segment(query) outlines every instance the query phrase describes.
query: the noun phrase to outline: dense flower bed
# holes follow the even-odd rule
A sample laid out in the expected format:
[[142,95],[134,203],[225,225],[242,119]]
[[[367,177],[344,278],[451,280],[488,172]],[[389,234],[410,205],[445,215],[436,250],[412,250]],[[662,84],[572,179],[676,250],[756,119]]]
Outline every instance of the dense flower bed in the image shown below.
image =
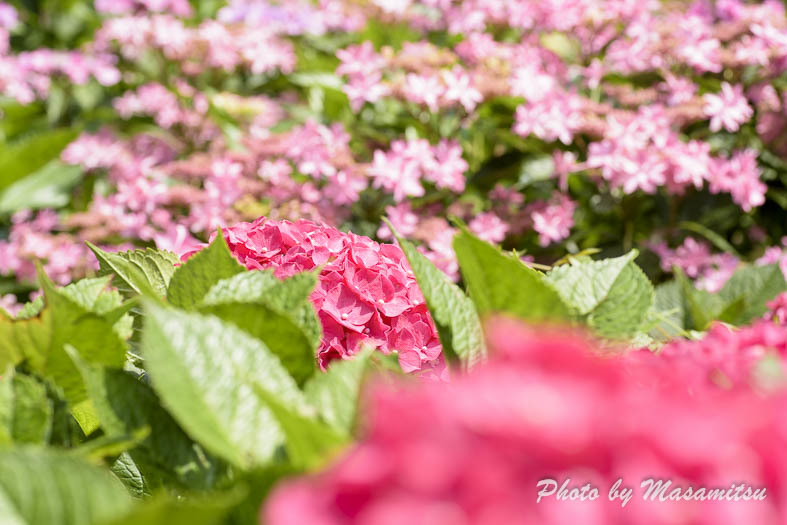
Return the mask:
[[[428,257],[453,278],[459,277],[450,242],[456,231],[445,218],[459,216],[477,235],[549,264],[568,252],[597,247],[610,253],[637,247],[650,250],[642,264],[657,279],[677,265],[699,279],[701,287],[718,290],[741,258],[784,263],[785,149],[785,79],[787,18],[780,2],[665,3],[610,0],[572,3],[412,1],[358,3],[348,0],[276,3],[246,0],[196,9],[187,2],[97,2],[93,12],[85,1],[60,15],[78,30],[63,33],[42,13],[2,4],[0,87],[9,124],[8,144],[47,130],[84,124],[86,130],[61,152],[56,147],[46,153],[50,170],[67,169],[54,159],[79,167],[81,175],[30,199],[21,186],[3,208],[11,215],[0,271],[10,277],[8,289],[23,297],[33,279],[32,260],[43,258],[48,271],[65,283],[94,269],[82,242],[149,244],[183,253],[221,227],[264,214],[275,219],[309,219],[387,240],[391,236],[379,218],[387,215],[402,233],[422,242]],[[55,39],[56,49],[38,43]]]

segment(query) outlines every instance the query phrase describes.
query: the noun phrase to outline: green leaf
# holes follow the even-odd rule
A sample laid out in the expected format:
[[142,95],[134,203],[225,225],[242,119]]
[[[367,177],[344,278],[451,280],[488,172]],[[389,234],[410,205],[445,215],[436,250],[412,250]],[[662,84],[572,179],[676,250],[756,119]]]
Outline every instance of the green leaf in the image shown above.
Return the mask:
[[107,471],[96,467],[73,456],[48,450],[32,449],[15,449],[0,452],[0,497],[26,525],[87,525],[96,524],[125,511],[130,507],[131,500],[122,484]]
[[198,309],[202,313],[214,315],[237,326],[265,343],[268,348],[281,359],[282,363],[299,384],[314,373],[316,366],[316,352],[319,346],[322,333],[321,325],[313,307],[308,298],[317,281],[316,276],[311,273],[298,274],[282,282],[269,272],[253,271],[242,273],[221,281],[209,290]]
[[144,455],[146,462],[152,463],[166,472],[170,472],[186,487],[206,489],[211,486],[216,476],[216,462],[198,450],[196,445],[180,428],[169,413],[164,410],[158,398],[150,387],[127,371],[81,364],[80,369],[105,433],[111,435],[132,435],[140,429],[149,428],[151,432],[134,452],[135,456]]
[[59,161],[52,161],[41,169],[13,183],[0,193],[0,213],[11,213],[24,209],[59,208],[69,203],[71,190],[80,180],[82,176],[82,169],[78,166],[66,165]]
[[150,500],[139,503],[123,516],[106,522],[105,525],[221,525],[234,506],[240,502],[244,495],[242,491],[236,489],[235,491],[223,494],[212,494],[208,497],[193,497],[183,500],[177,500],[165,494],[157,495]]
[[126,339],[131,335],[133,319],[127,312],[136,304],[133,300],[124,303],[119,292],[108,288],[111,277],[106,276],[97,278],[81,280],[61,288],[60,292],[87,310],[103,317],[115,330],[121,338]]
[[52,426],[53,412],[52,402],[47,396],[46,387],[32,377],[21,374],[13,374],[13,404],[12,435],[14,443],[43,444],[48,442]]
[[24,177],[39,170],[52,160],[58,157],[60,153],[80,132],[76,129],[59,129],[32,135],[0,149],[0,190],[3,190]]
[[718,318],[721,313],[725,308],[724,300],[718,295],[710,293],[706,291],[696,289],[680,268],[675,267],[673,271],[674,272],[676,281],[680,284],[683,297],[683,310],[685,314],[683,325],[689,330],[695,330],[702,331],[706,330],[711,321]]
[[410,243],[402,238],[389,222],[389,227],[394,234],[411,267],[439,333],[444,355],[449,359],[459,359],[463,367],[468,369],[486,359],[486,349],[480,319],[473,303],[458,286],[451,282],[445,274],[438,269]]
[[213,316],[182,312],[146,302],[147,315],[142,338],[143,353],[154,388],[169,411],[189,435],[215,454],[242,468],[265,463],[272,460],[276,451],[283,443],[283,435],[271,412],[255,393],[258,386],[277,394],[284,404],[301,406],[305,404],[295,382],[278,360],[262,342],[234,326]]
[[143,427],[131,434],[111,435],[105,435],[97,437],[69,449],[69,453],[76,456],[81,457],[93,463],[99,462],[106,458],[116,457],[120,454],[135,448],[141,442],[150,434],[150,427]]
[[605,298],[609,293],[623,269],[637,256],[637,251],[632,251],[623,256],[595,261],[582,261],[572,260],[570,264],[558,266],[552,269],[546,276],[564,300],[569,304],[581,315],[586,315],[593,311]]
[[638,252],[634,250],[621,257],[592,261],[570,260],[570,264],[559,266],[551,270],[546,276],[566,303],[571,305],[600,335],[610,338],[628,338],[634,336],[645,320],[653,304],[654,298],[653,286],[642,271],[634,262]]
[[13,430],[13,419],[14,413],[13,409],[14,399],[13,379],[15,370],[13,365],[8,365],[0,378],[0,446],[11,444],[13,440],[12,434]]
[[746,265],[737,270],[727,282],[718,295],[728,304],[738,300],[742,302],[741,308],[737,315],[733,315],[728,312],[728,322],[735,324],[748,324],[753,320],[763,316],[767,311],[767,303],[782,292],[787,291],[787,283],[778,264],[762,265]]
[[23,320],[32,318],[38,315],[42,310],[44,306],[44,300],[43,296],[39,295],[35,300],[25,303],[22,309],[17,313],[16,318],[18,320]]
[[125,486],[132,495],[137,498],[149,497],[152,493],[147,481],[145,477],[129,452],[122,452],[109,468],[112,472]]
[[255,382],[254,389],[258,396],[267,406],[274,416],[285,436],[285,446],[289,460],[297,468],[302,468],[308,470],[315,470],[321,467],[341,449],[347,444],[348,438],[342,435],[327,425],[313,418],[305,416],[295,409],[290,408],[281,402],[278,397]]
[[125,345],[112,328],[111,324],[98,314],[89,311],[69,297],[69,293],[56,289],[54,285],[42,272],[40,278],[47,308],[51,311],[52,335],[48,348],[31,349],[32,353],[27,356],[32,367],[44,376],[49,377],[63,390],[66,397],[72,404],[88,399],[82,381],[72,361],[65,351],[64,345],[68,344],[74,347],[86,362],[116,367],[121,367],[125,361]]
[[588,317],[588,323],[600,335],[607,338],[632,338],[637,334],[653,304],[654,298],[653,287],[644,272],[634,263],[630,262],[622,270],[606,297],[593,311]]
[[99,298],[106,294],[109,295],[108,287],[111,277],[101,277],[97,278],[87,278],[70,284],[60,289],[60,293],[66,296],[86,310],[94,312],[97,306],[105,311],[113,307],[118,305],[121,301],[119,297],[115,298],[103,299],[99,304]]
[[167,251],[150,249],[111,253],[107,252],[88,242],[87,244],[98,260],[100,265],[99,273],[104,275],[111,274],[117,276],[116,286],[127,294],[134,293],[154,298],[161,298],[167,296],[167,288],[179,262],[178,257],[173,253]]
[[462,274],[471,297],[475,303],[480,315],[484,316],[497,312],[507,313],[529,321],[558,320],[569,319],[570,311],[556,290],[545,280],[543,275],[525,265],[513,255],[504,254],[497,248],[475,237],[464,229],[454,237],[454,247]]
[[683,334],[685,331],[684,323],[685,315],[685,305],[683,299],[683,295],[682,288],[679,282],[674,279],[656,286],[654,292],[654,307],[655,315],[659,318],[658,322],[650,332],[650,336],[660,341],[665,341]]
[[125,361],[125,344],[115,331],[112,324],[100,315],[88,310],[68,295],[75,294],[83,299],[89,295],[93,283],[80,287],[76,286],[67,291],[60,290],[41,272],[39,276],[44,294],[45,306],[36,317],[23,320],[12,320],[0,315],[0,364],[11,363],[15,364],[25,359],[31,369],[60,388],[71,406],[72,412],[86,433],[92,432],[95,421],[90,406],[85,404],[87,397],[83,382],[71,359],[65,351],[65,345],[72,345],[86,362],[121,367]]
[[346,360],[335,360],[331,362],[326,373],[317,374],[310,379],[303,388],[306,399],[317,411],[323,420],[336,430],[346,435],[350,435],[355,423],[359,397],[363,379],[368,368],[371,354],[371,350],[366,350]]
[[224,238],[223,234],[220,230],[214,241],[209,246],[191,257],[177,269],[171,279],[167,293],[167,300],[172,304],[181,308],[192,309],[196,307],[212,286],[222,280],[246,271],[231,253]]

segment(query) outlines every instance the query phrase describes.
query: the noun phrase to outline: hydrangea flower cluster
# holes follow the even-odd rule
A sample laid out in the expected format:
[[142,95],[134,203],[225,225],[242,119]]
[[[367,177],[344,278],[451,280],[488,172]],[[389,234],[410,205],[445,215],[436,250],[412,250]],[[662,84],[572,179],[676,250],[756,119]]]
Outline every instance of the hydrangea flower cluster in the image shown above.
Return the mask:
[[238,224],[223,231],[231,251],[248,269],[273,269],[276,277],[283,278],[320,267],[319,282],[311,297],[323,327],[323,339],[318,352],[319,361],[323,367],[335,358],[348,358],[365,346],[376,348],[387,354],[398,350],[399,363],[405,372],[428,371],[437,375],[445,371],[440,342],[423,297],[401,249],[392,244],[379,244],[366,237],[338,231],[334,228],[303,220],[295,222],[275,221],[262,217],[253,222]]
[[[673,249],[668,247],[663,241],[653,243],[649,246],[660,258],[661,267],[666,272],[671,271],[673,267],[678,267],[688,276],[696,280],[697,286],[701,289],[714,293],[722,289],[724,285],[742,262],[734,255],[727,253],[712,253],[710,245],[706,242],[697,240],[692,237],[686,237],[681,245]],[[782,241],[782,246],[770,246],[763,255],[755,261],[756,265],[778,264],[787,280],[787,236]]]
[[[778,523],[785,510],[784,489],[785,455],[780,453],[787,443],[781,415],[787,402],[784,389],[763,397],[749,390],[693,389],[671,374],[672,367],[640,367],[625,359],[596,356],[595,345],[570,334],[527,329],[511,321],[496,321],[487,327],[494,356],[489,363],[454,381],[451,389],[431,384],[376,387],[366,417],[365,438],[327,471],[287,483],[277,489],[260,515],[263,522],[272,525],[324,525],[406,523],[424,524],[553,523],[674,523],[697,524]],[[743,480],[753,488],[767,487],[767,497],[760,501],[699,501],[668,498],[676,486],[728,489]],[[569,489],[591,483],[601,494],[596,500],[559,499],[556,492],[537,501],[539,480],[556,479],[559,488],[569,477]],[[672,481],[661,500],[644,499],[640,481],[650,478]],[[626,505],[606,495],[618,477],[635,492]],[[767,337],[741,346],[771,342]],[[784,327],[776,344],[784,347]]]
[[4,2],[0,2],[0,94],[22,104],[28,104],[48,96],[54,79],[62,77],[73,85],[86,85],[92,78],[104,86],[112,86],[120,82],[120,73],[116,66],[116,57],[106,53],[85,53],[78,51],[68,51],[43,48],[15,53],[11,51],[10,40],[11,33],[19,30],[20,24],[18,13],[14,7]]
[[460,194],[465,188],[464,174],[468,167],[467,163],[462,157],[462,151],[456,142],[444,140],[432,147],[427,140],[420,140],[394,141],[389,152],[375,151],[374,160],[368,171],[375,187],[379,187],[392,193],[395,202],[399,203],[407,196],[422,196],[426,193],[420,181],[428,181],[434,183],[437,188],[446,188]]
[[703,337],[697,340],[677,339],[659,348],[657,356],[650,349],[643,349],[627,356],[633,361],[650,370],[655,367],[661,367],[664,376],[672,374],[674,379],[694,390],[706,388],[735,389],[768,389],[787,386],[787,325],[784,321],[783,298],[772,301],[770,317],[776,321],[762,320],[738,329],[732,328],[722,323],[714,323]]

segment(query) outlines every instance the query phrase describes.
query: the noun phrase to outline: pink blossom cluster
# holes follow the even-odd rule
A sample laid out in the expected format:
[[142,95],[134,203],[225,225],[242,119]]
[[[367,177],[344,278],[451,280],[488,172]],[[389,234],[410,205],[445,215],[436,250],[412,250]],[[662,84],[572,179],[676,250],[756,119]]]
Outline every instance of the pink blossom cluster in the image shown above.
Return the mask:
[[783,325],[787,325],[787,292],[783,292],[767,304],[769,310],[764,317],[766,318]]
[[[95,195],[88,212],[71,215],[67,226],[79,229],[86,238],[95,242],[114,236],[155,241],[159,247],[183,253],[197,242],[193,236],[207,236],[218,227],[257,217],[263,210],[276,217],[297,219],[303,217],[336,223],[348,213],[347,206],[357,200],[360,192],[367,186],[366,177],[349,152],[347,135],[339,125],[328,127],[310,121],[283,134],[262,133],[266,127],[275,124],[281,116],[269,100],[262,98],[239,101],[227,96],[213,100],[240,118],[250,108],[253,116],[248,125],[252,131],[246,138],[247,151],[229,151],[214,131],[204,137],[213,139],[213,153],[198,153],[181,160],[174,160],[179,152],[170,142],[141,134],[128,141],[120,140],[108,131],[93,135],[83,135],[64,150],[61,156],[66,163],[82,165],[85,169],[106,171],[112,192]],[[190,122],[181,120],[178,115],[198,115],[175,104],[175,95],[158,85],[150,85],[143,93],[118,103],[124,110],[138,103],[146,110],[156,111],[157,118],[170,118],[182,128]],[[193,129],[204,131],[210,128],[200,125]]]
[[706,181],[712,193],[731,193],[734,202],[747,211],[764,203],[767,187],[760,179],[760,172],[756,160],[756,152],[749,150],[736,152],[728,159],[710,156],[710,144],[696,140],[684,142],[671,127],[669,117],[664,107],[655,105],[641,107],[637,113],[620,120],[615,116],[608,117],[605,137],[599,142],[590,143],[586,167],[599,169],[602,177],[614,188],[620,188],[625,193],[632,193],[637,190],[653,194],[663,187],[669,188],[670,192],[680,194],[688,187],[701,188]]
[[392,244],[379,244],[368,238],[304,220],[295,222],[271,220],[262,216],[254,222],[238,224],[223,231],[231,251],[248,269],[273,269],[277,277],[284,278],[320,267],[319,283],[311,296],[323,328],[323,339],[317,355],[322,368],[335,358],[348,358],[364,347],[376,348],[387,354],[396,349],[402,370],[409,372],[424,370],[439,374],[444,369],[439,338],[413,274],[401,249]]
[[73,84],[82,85],[94,79],[103,86],[111,86],[120,82],[120,73],[116,66],[116,57],[105,53],[87,53],[79,51],[68,51],[43,48],[12,54],[9,45],[10,32],[19,26],[19,18],[15,9],[8,4],[0,1],[0,94],[15,100],[21,104],[28,104],[38,99],[46,98],[54,81],[61,77]]
[[215,20],[206,20],[196,27],[188,26],[179,18],[164,14],[145,16],[124,16],[107,19],[96,34],[92,47],[98,52],[116,52],[126,60],[137,60],[146,50],[159,50],[166,59],[179,63],[184,74],[194,76],[211,69],[231,71],[242,68],[254,74],[267,74],[277,71],[292,72],[295,65],[295,57],[292,44],[278,35],[272,28],[257,25],[223,24]]
[[[595,355],[599,349],[585,340],[562,331],[537,330],[499,319],[487,326],[492,357],[488,363],[453,381],[450,388],[440,384],[377,385],[369,394],[362,440],[327,470],[279,485],[261,511],[261,521],[270,525],[357,525],[398,523],[462,525],[505,524],[721,524],[758,523],[763,525],[780,523],[785,511],[785,486],[787,430],[782,422],[787,399],[784,389],[765,395],[746,389],[693,388],[660,363],[676,359],[654,355],[645,361]],[[678,485],[684,495],[687,487],[726,490],[743,481],[756,490],[765,488],[767,497],[757,501],[714,501],[669,497]],[[548,478],[577,489],[588,483],[600,491],[597,499],[560,497],[557,490],[538,499],[540,481]],[[646,499],[642,480],[671,480],[662,498]],[[618,478],[618,488],[633,488],[633,496],[626,504],[607,495]],[[784,328],[774,344],[784,347]],[[766,335],[755,344],[772,344]]]
[[533,225],[533,229],[539,234],[539,242],[541,246],[546,246],[554,242],[558,242],[568,237],[574,224],[573,216],[577,206],[568,196],[556,192],[551,200],[552,201],[535,203],[529,206],[529,211]]
[[[674,267],[678,267],[689,277],[695,279],[698,288],[714,293],[719,291],[733,274],[741,266],[741,261],[734,255],[727,253],[713,253],[708,243],[704,241],[698,241],[692,237],[686,237],[681,245],[673,249],[669,247],[662,241],[650,244],[650,249],[659,256],[661,268],[666,272],[671,272]],[[778,264],[787,280],[787,238],[783,238],[781,246],[772,246],[766,249],[765,254],[756,260],[755,264],[759,265]]]
[[[707,387],[713,389],[764,389],[787,386],[787,367],[787,323],[760,320],[751,325],[736,329],[719,322],[714,323],[699,340],[676,339],[661,347],[656,356],[650,349],[642,349],[629,355],[631,360],[644,368],[660,367],[665,377],[672,373],[672,379],[689,386],[694,391]],[[777,321],[782,298],[771,303]]]
[[321,0],[314,2],[307,0],[290,0],[286,2],[279,2],[268,0],[230,0],[218,12],[217,19],[221,22],[229,24],[242,23],[248,25],[264,26],[275,29],[277,33],[289,35],[311,34],[320,35],[330,31],[344,31],[348,32],[361,30],[367,18],[358,6],[341,0]]
[[7,240],[0,240],[0,275],[11,274],[24,281],[33,282],[36,277],[35,261],[41,261],[44,270],[51,279],[62,286],[71,282],[75,274],[84,274],[87,269],[95,269],[95,261],[87,247],[72,236],[66,234],[53,236],[50,231],[64,228],[56,213],[50,210],[44,210],[34,215],[27,211],[18,212],[12,218],[13,227]]
[[142,115],[151,116],[156,124],[162,128],[169,129],[175,126],[181,126],[188,138],[197,143],[206,142],[216,137],[221,132],[207,116],[210,105],[208,98],[183,81],[179,81],[173,90],[154,82],[142,85],[133,91],[128,91],[113,101],[113,106],[121,118],[127,119],[133,116]]
[[12,6],[4,2],[0,2],[0,56],[7,55],[10,46],[9,42],[10,36],[10,32],[16,28],[19,24],[19,18],[16,9]]
[[[614,188],[626,193],[662,191],[681,194],[689,187],[708,187],[712,193],[729,193],[745,212],[764,204],[766,185],[762,182],[754,153],[748,150],[713,156],[710,141],[682,139],[681,132],[686,125],[708,119],[710,130],[735,132],[754,115],[752,104],[768,98],[771,110],[757,128],[776,134],[782,127],[784,106],[769,81],[786,69],[785,39],[787,20],[778,1],[757,5],[734,1],[718,7],[698,0],[687,11],[658,2],[605,2],[602,10],[596,2],[575,2],[569,6],[527,0],[504,3],[472,2],[377,2],[378,7],[385,13],[424,29],[446,28],[465,33],[464,39],[452,48],[442,48],[427,42],[405,43],[399,52],[386,47],[377,52],[369,41],[336,52],[341,61],[336,73],[348,78],[344,89],[355,109],[386,97],[401,98],[438,113],[457,103],[469,113],[468,124],[477,118],[472,112],[478,103],[501,94],[525,97],[514,113],[514,133],[572,145],[578,133],[596,139],[586,150],[586,162],[576,164],[572,170],[599,174]],[[757,73],[748,94],[741,85],[722,81],[719,93],[699,94],[691,74],[718,73],[725,67],[738,72],[748,65]],[[653,87],[638,89],[603,82],[605,75],[657,71],[666,81]],[[537,38],[549,30],[568,32],[579,41],[573,57]],[[524,29],[526,36],[516,43],[498,42],[482,30],[489,22]],[[577,73],[589,91],[576,89]],[[417,193],[418,184],[403,184]],[[571,62],[590,62],[583,69]]]
[[171,13],[177,16],[184,17],[188,17],[192,15],[193,11],[188,0],[95,0],[94,4],[97,11],[108,14],[131,14],[143,11],[162,13]]
[[421,181],[431,181],[437,188],[450,190],[459,194],[465,189],[465,179],[464,174],[468,167],[467,163],[462,157],[462,150],[456,142],[444,140],[433,147],[424,139],[393,141],[388,152],[375,150],[373,163],[368,170],[374,186],[392,193],[395,202],[399,203],[406,197],[419,197],[426,193]]
[[772,246],[767,248],[762,256],[755,262],[762,265],[769,264],[778,264],[787,279],[787,236],[781,239],[781,245]]

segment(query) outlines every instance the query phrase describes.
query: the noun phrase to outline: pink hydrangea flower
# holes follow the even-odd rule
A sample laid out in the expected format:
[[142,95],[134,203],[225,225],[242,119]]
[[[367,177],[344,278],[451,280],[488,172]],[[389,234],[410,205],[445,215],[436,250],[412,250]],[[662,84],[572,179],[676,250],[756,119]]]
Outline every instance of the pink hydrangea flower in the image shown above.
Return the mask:
[[491,243],[499,243],[504,240],[509,228],[510,227],[495,214],[491,212],[478,214],[468,225],[469,229],[480,238]]
[[539,245],[546,246],[553,242],[561,241],[570,235],[570,230],[574,224],[573,216],[576,209],[576,203],[567,196],[563,194],[557,194],[555,198],[550,202],[536,203],[530,206],[530,216],[533,224],[533,228],[539,235]]
[[[783,388],[770,395],[758,395],[743,385],[727,391],[708,381],[706,363],[721,363],[730,374],[751,370],[749,358],[758,355],[755,346],[764,345],[784,350],[786,331],[774,324],[748,335],[715,335],[724,349],[720,353],[708,342],[689,351],[670,350],[668,357],[643,351],[630,358],[598,357],[595,345],[565,330],[526,328],[511,320],[496,320],[487,325],[491,361],[452,381],[451,389],[437,383],[424,383],[412,388],[379,384],[372,390],[366,416],[365,437],[324,472],[289,481],[277,487],[261,511],[261,521],[269,525],[498,524],[631,524],[677,523],[699,525],[736,525],[742,522],[777,525],[787,506],[778,494],[787,470],[787,437],[782,424],[787,395]],[[756,501],[703,501],[646,499],[640,483],[647,478],[671,480],[666,495],[676,486],[716,488],[744,482],[767,496]],[[598,488],[599,498],[581,500],[558,499],[556,491],[565,482],[578,489],[587,483]],[[609,489],[618,478],[634,492],[626,506],[608,497]],[[554,479],[556,490],[538,500],[540,480]],[[673,367],[686,372],[675,375]]]
[[711,118],[710,127],[711,131],[718,131],[723,128],[730,132],[734,132],[738,130],[740,126],[751,118],[753,111],[749,105],[743,93],[743,88],[739,85],[733,86],[723,81],[720,94],[705,94],[703,98],[705,105],[703,109],[706,115]]
[[19,303],[17,297],[13,294],[5,294],[0,297],[0,310],[4,310],[8,314],[14,318],[23,307],[23,304]]
[[324,335],[318,354],[321,366],[325,367],[332,359],[350,357],[364,346],[371,346],[385,353],[397,350],[402,368],[409,372],[424,370],[442,370],[444,365],[438,336],[421,293],[402,251],[395,245],[377,243],[368,238],[304,220],[296,222],[275,221],[262,217],[251,223],[240,223],[223,231],[231,251],[248,269],[273,269],[277,277],[284,278],[322,266],[319,282],[311,297],[323,327]]
[[771,301],[766,304],[769,310],[765,317],[783,325],[787,325],[787,292],[783,292]]
[[[654,373],[672,374],[675,381],[681,382],[694,391],[710,388],[737,389],[762,388],[770,386],[759,382],[763,379],[757,376],[757,366],[765,358],[769,356],[775,357],[783,368],[787,363],[787,325],[760,320],[751,325],[738,328],[733,328],[721,323],[714,323],[703,337],[697,340],[675,339],[659,349],[658,358],[654,359],[651,351],[646,349],[630,354],[632,361],[644,360],[647,367],[658,368]],[[781,304],[778,299],[772,302]]]
[[715,193],[722,192],[730,193],[733,199],[743,210],[747,211],[764,204],[767,187],[760,179],[760,170],[757,163],[757,151],[750,149],[735,152],[730,159],[717,159],[713,165],[714,169],[709,178],[710,182],[710,191]]

